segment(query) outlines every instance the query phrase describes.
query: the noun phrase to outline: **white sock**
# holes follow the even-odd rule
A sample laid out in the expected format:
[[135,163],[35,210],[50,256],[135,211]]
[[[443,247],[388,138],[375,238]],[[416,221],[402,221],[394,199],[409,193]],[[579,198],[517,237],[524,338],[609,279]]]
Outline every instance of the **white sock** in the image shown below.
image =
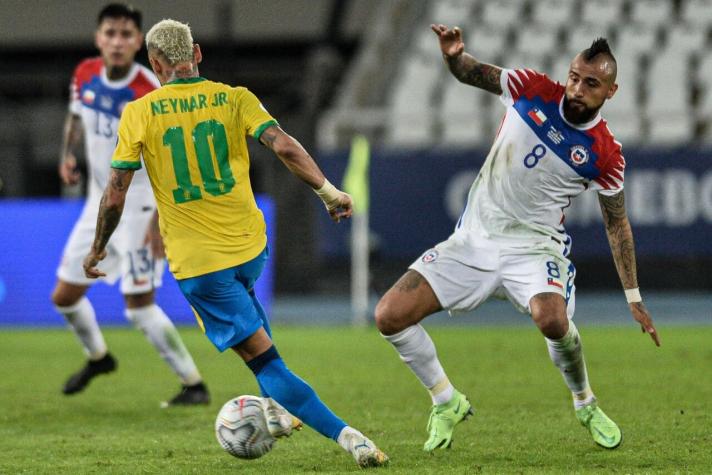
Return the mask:
[[435,346],[431,339],[423,327],[418,324],[409,327],[396,334],[388,336],[383,335],[395,348],[401,359],[413,372],[430,393],[433,404],[441,404],[449,401],[452,397],[454,388],[448,379],[437,357]]
[[184,385],[193,385],[201,382],[202,378],[190,354],[186,348],[175,327],[169,318],[158,305],[153,304],[140,308],[126,309],[125,316],[141,331],[178,376]]
[[96,320],[95,312],[91,303],[86,297],[82,297],[76,304],[67,307],[55,306],[56,311],[64,316],[70,327],[76,335],[89,359],[95,361],[104,357],[108,350],[103,336]]
[[573,396],[575,408],[579,408],[591,402],[595,399],[589,384],[580,337],[577,329],[573,322],[569,320],[569,329],[565,336],[559,339],[546,339],[547,344],[550,356],[555,365],[559,368],[564,379]]

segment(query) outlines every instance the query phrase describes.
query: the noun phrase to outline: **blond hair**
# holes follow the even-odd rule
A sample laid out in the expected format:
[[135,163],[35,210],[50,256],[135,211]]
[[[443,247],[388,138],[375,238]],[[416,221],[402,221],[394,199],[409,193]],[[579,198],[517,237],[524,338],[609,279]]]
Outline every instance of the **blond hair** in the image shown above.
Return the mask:
[[164,19],[153,26],[146,35],[146,44],[149,51],[155,50],[162,54],[171,66],[181,63],[189,62],[193,62],[193,39],[189,25],[170,19]]

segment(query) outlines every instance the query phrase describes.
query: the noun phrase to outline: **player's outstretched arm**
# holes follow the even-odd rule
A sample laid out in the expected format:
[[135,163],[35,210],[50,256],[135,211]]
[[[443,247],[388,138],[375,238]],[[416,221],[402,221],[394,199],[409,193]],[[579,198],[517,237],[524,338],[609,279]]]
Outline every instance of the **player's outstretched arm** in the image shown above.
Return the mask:
[[464,51],[464,43],[462,39],[462,32],[458,26],[451,29],[442,24],[434,25],[430,27],[438,37],[440,46],[444,59],[453,75],[461,82],[483,89],[496,94],[502,94],[500,80],[503,68],[477,61],[474,57]]
[[298,141],[283,131],[279,126],[274,125],[267,128],[260,137],[260,141],[274,152],[289,170],[293,174],[309,185],[323,201],[332,220],[338,222],[343,218],[349,218],[352,213],[352,201],[350,196],[334,187],[326,178],[314,160]]
[[63,136],[59,168],[59,173],[62,180],[65,185],[73,185],[78,183],[81,175],[77,168],[77,155],[82,143],[83,131],[82,121],[80,116],[71,112],[66,116],[63,132]]
[[599,201],[608,238],[618,274],[625,290],[630,310],[635,320],[640,323],[642,331],[649,334],[657,346],[660,346],[660,340],[649,313],[641,300],[638,286],[635,251],[632,231],[625,208],[624,192],[622,190],[614,196],[606,196],[599,194]]
[[98,215],[94,241],[89,253],[84,259],[83,266],[86,276],[92,278],[106,276],[96,266],[106,255],[105,247],[109,239],[119,223],[122,214],[127,192],[135,171],[112,168],[110,178],[101,200]]

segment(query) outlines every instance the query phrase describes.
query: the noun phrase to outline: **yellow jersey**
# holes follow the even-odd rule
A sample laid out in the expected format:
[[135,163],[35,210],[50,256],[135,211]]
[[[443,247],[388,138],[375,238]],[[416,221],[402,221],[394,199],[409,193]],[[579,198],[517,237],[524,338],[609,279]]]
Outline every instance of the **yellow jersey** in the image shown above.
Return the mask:
[[258,139],[266,128],[277,123],[261,104],[257,97],[244,87],[234,87],[197,77],[169,82],[158,89],[126,105],[120,120],[117,145],[112,158],[112,168],[135,170],[141,168],[142,157],[158,206],[160,231],[163,237],[170,268],[177,279],[193,277],[239,265],[256,257],[266,247],[266,225],[261,211],[257,208],[249,178],[249,159],[246,140],[248,134]]

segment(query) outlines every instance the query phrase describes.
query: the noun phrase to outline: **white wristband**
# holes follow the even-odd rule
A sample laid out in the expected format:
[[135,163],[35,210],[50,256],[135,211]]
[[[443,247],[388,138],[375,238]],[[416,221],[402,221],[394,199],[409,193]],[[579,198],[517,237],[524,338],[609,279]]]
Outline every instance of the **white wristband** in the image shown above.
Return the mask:
[[338,189],[325,178],[324,184],[318,189],[314,189],[314,191],[329,209],[330,209],[338,204],[340,197],[340,193]]
[[641,294],[640,293],[639,288],[634,288],[632,289],[627,289],[623,292],[625,292],[626,299],[629,304],[632,303],[642,302]]

